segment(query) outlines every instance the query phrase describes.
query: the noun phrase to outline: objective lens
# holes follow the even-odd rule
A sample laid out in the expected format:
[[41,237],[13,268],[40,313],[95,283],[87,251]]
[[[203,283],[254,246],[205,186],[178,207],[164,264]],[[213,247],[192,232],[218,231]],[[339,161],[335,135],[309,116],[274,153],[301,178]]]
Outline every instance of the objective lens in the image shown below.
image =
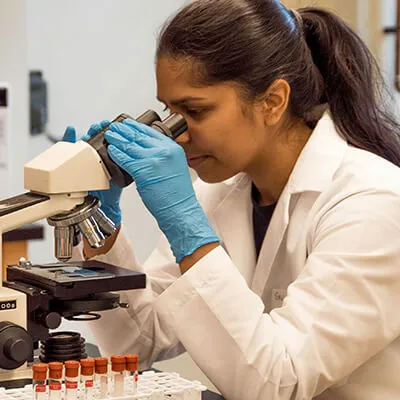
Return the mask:
[[112,235],[115,232],[116,228],[113,222],[106,216],[102,210],[98,209],[97,209],[93,217],[97,223],[100,229],[107,237]]
[[98,225],[93,217],[90,217],[77,224],[81,232],[86,238],[88,242],[91,247],[96,248],[103,246],[105,238],[103,234],[100,230]]
[[55,227],[54,235],[55,243],[55,257],[60,261],[68,261],[72,257],[74,230],[72,226],[66,227]]

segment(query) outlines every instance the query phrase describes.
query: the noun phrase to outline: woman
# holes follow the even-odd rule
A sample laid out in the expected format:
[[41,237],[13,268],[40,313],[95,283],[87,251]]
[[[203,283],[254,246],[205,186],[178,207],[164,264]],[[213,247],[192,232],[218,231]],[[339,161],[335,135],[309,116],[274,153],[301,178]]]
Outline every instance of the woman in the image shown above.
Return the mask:
[[[276,0],[197,0],[182,9],[162,30],[157,51],[157,75],[158,97],[171,111],[184,115],[189,129],[174,142],[148,127],[131,120],[111,125],[106,135],[111,158],[132,176],[143,201],[166,236],[143,267],[135,264],[133,251],[122,230],[109,239],[103,249],[95,250],[84,244],[84,255],[146,272],[148,279],[147,289],[122,295],[131,308],[103,313],[103,318],[92,325],[104,354],[138,352],[145,368],[155,360],[174,356],[186,350],[227,399],[398,399],[400,387],[396,366],[400,363],[400,316],[396,309],[400,303],[400,154],[398,126],[381,107],[374,82],[379,78],[373,58],[359,37],[335,15],[313,7],[291,12]],[[112,187],[108,192],[98,193],[107,215],[120,225],[119,189]],[[199,174],[195,196],[188,170],[188,165]],[[100,129],[96,124],[90,134]]]

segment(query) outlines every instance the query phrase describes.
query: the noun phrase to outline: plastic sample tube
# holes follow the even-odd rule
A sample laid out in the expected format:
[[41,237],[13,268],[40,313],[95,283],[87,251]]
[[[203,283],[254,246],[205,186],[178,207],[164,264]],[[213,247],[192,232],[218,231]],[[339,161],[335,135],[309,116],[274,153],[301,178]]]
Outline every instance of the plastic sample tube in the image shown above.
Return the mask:
[[60,362],[51,362],[48,364],[49,372],[49,400],[61,400],[62,379],[63,369],[63,364]]
[[81,378],[82,386],[84,390],[84,399],[87,400],[92,400],[93,398],[93,388],[94,380],[93,382],[94,375],[95,359],[91,359],[87,358],[89,359],[83,359],[80,361],[81,369]]
[[99,399],[104,399],[108,394],[108,359],[103,357],[98,357],[100,358],[95,358],[95,372],[96,382],[98,382],[99,386]]
[[111,364],[112,378],[114,386],[113,396],[118,397],[123,396],[124,392],[124,381],[125,361],[125,357],[121,355],[115,355],[111,357]]
[[78,385],[79,365],[79,361],[70,360],[65,362],[65,400],[77,400]]
[[126,369],[131,377],[132,383],[132,393],[135,394],[137,393],[137,387],[139,375],[138,370],[139,360],[139,356],[136,354],[127,354],[129,355],[125,355],[126,365]]
[[45,400],[46,398],[46,388],[47,368],[48,370],[47,364],[34,364],[33,367],[33,379],[32,384],[33,382],[34,396],[34,400]]

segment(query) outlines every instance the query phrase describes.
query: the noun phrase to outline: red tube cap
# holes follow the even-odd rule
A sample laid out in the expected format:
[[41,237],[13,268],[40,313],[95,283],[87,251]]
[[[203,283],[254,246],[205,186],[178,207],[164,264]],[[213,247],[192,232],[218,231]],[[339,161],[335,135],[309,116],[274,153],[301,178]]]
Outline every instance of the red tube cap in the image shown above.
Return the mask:
[[69,361],[65,361],[65,376],[68,377],[77,377],[79,373],[79,362],[74,360],[67,360]]
[[116,372],[120,372],[125,370],[125,357],[121,355],[115,355],[111,357],[111,367],[112,371]]
[[49,378],[54,379],[62,379],[63,365],[61,362],[51,362],[48,364],[49,370]]
[[125,355],[126,365],[126,370],[129,371],[134,371],[138,370],[139,356],[136,354],[127,354],[129,355]]
[[97,357],[99,358],[95,358],[95,373],[98,374],[104,374],[108,372],[108,359],[104,357]]
[[82,359],[80,360],[81,370],[81,374],[85,376],[90,376],[94,374],[95,359],[88,358],[86,359]]
[[47,371],[48,367],[47,364],[40,363],[38,364],[34,364],[33,367],[33,379],[36,380],[46,380],[47,375]]

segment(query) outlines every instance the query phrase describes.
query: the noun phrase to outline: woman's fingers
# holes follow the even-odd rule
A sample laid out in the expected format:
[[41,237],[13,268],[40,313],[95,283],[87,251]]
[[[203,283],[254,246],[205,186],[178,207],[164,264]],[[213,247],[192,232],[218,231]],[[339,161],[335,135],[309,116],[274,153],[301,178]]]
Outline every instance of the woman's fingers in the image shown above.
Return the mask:
[[125,157],[130,157],[134,159],[141,159],[147,157],[149,157],[154,153],[154,149],[151,147],[143,147],[138,143],[134,141],[130,140],[123,136],[119,133],[112,131],[106,131],[105,135],[106,139],[109,144],[108,150],[109,154],[112,147],[114,147],[127,156]]

